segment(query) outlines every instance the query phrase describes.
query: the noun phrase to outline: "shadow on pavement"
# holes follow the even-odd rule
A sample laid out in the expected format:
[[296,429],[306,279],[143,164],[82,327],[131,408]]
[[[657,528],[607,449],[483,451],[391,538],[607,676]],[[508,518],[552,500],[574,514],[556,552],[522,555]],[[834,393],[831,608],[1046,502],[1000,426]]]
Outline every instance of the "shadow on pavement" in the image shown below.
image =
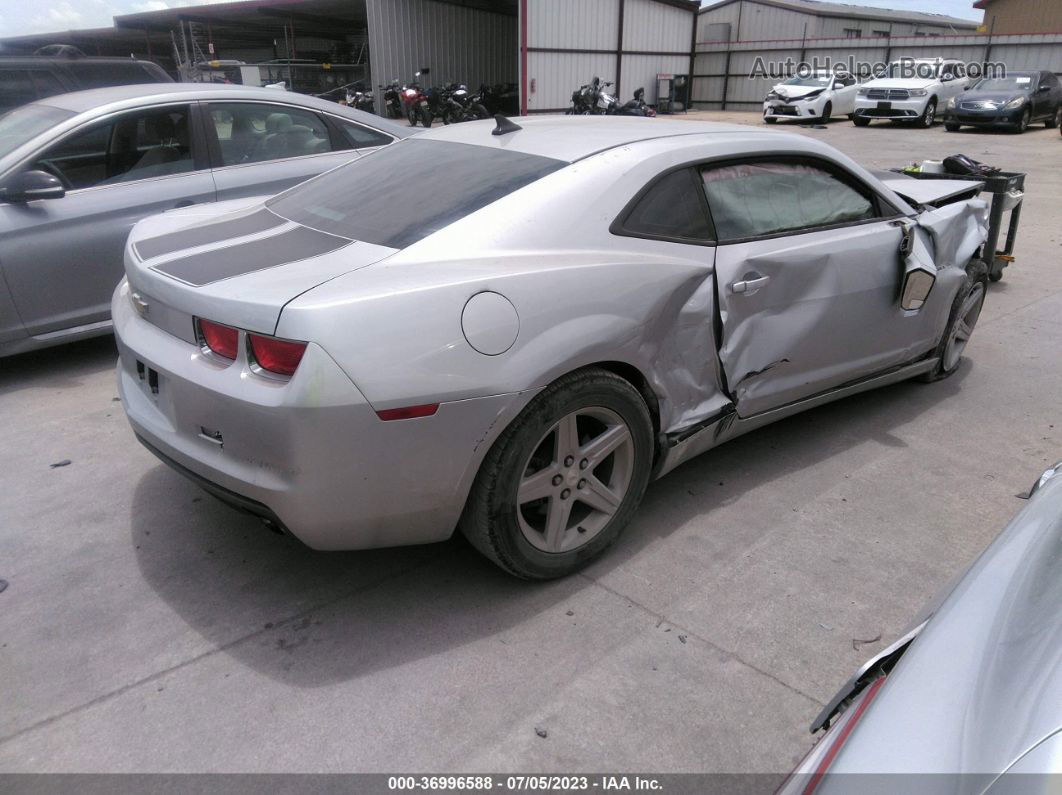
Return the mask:
[[[294,539],[269,533],[257,520],[224,506],[161,464],[142,477],[133,499],[132,540],[144,579],[182,619],[216,647],[258,672],[296,686],[315,687],[363,676],[495,636],[503,641],[506,632],[593,586],[586,577],[576,576],[548,583],[529,583],[510,577],[477,554],[459,535],[439,545],[343,553],[312,552]],[[708,517],[749,490],[782,478],[870,440],[890,447],[905,446],[892,432],[958,392],[971,367],[968,359],[955,377],[933,385],[905,383],[856,396],[755,431],[691,461],[652,486],[630,529],[593,569],[595,577],[631,560],[650,544],[667,537],[694,518]],[[726,548],[718,554],[737,555],[742,551]]]
[[102,369],[114,368],[118,355],[113,336],[108,335],[0,359],[0,396],[30,388],[65,389],[79,387],[83,377],[97,373]]

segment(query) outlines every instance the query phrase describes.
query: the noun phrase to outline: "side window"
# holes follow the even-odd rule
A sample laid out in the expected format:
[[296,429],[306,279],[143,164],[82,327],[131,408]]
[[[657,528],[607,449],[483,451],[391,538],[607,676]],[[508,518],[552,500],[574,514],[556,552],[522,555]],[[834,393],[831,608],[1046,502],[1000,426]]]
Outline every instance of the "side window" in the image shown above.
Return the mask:
[[328,129],[322,118],[313,112],[285,105],[249,103],[211,103],[210,112],[220,149],[221,165],[226,166],[304,156],[328,152],[332,149]]
[[34,167],[48,171],[61,178],[70,190],[184,173],[194,169],[189,136],[189,106],[150,109],[126,114],[79,130],[46,150],[35,162]]
[[821,227],[872,219],[877,216],[873,200],[827,170],[803,163],[761,161],[750,163],[704,168],[701,172],[704,189],[719,241],[750,238],[790,231],[806,231]]
[[622,223],[622,231],[632,234],[663,238],[696,241],[707,241],[712,239],[712,233],[702,203],[697,194],[696,186],[689,169],[680,169],[661,178],[639,199]]
[[57,77],[50,72],[42,69],[33,69],[30,73],[37,90],[38,98],[44,98],[68,92],[67,90]]
[[345,145],[335,148],[340,149],[347,149],[352,148],[356,149],[383,146],[393,142],[391,136],[355,123],[336,118],[335,120],[342,133]]

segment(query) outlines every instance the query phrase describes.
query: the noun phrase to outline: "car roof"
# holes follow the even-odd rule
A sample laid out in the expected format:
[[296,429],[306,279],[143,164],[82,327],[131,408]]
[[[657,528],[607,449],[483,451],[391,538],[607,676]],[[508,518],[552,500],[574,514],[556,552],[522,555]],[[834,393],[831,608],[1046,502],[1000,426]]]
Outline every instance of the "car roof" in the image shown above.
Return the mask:
[[701,122],[639,117],[609,116],[576,116],[544,115],[531,117],[521,117],[511,120],[521,129],[496,136],[492,134],[497,122],[489,120],[451,125],[432,129],[418,135],[418,139],[437,140],[507,149],[572,162],[600,152],[638,142],[671,137],[704,134],[737,133],[744,135],[767,135],[767,130],[744,125],[716,122]]
[[81,62],[113,64],[120,63],[125,64],[129,63],[142,64],[148,63],[157,66],[153,61],[144,59],[125,57],[87,56],[37,55],[0,55],[0,66],[11,65],[24,66],[46,64],[60,64],[74,67]]
[[285,102],[349,118],[401,138],[409,136],[413,131],[378,116],[314,97],[284,90],[226,84],[190,83],[146,83],[96,88],[47,97],[31,104],[51,106],[77,113],[96,111],[103,113],[137,107],[148,102],[200,100],[249,100]]

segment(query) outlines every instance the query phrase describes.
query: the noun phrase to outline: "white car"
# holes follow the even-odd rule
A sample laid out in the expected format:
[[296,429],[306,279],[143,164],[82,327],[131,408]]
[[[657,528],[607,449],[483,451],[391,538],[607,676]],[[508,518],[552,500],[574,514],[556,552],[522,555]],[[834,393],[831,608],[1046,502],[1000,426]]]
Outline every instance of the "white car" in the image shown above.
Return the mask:
[[965,91],[970,80],[961,61],[938,59],[908,59],[892,62],[883,75],[869,81],[858,88],[853,119],[856,126],[865,127],[874,119],[914,122],[921,127],[930,128],[937,115],[943,111],[949,100]]
[[819,71],[809,75],[798,75],[774,86],[765,99],[763,107],[764,122],[772,125],[780,118],[815,119],[825,124],[834,116],[848,115],[850,119],[854,112],[858,85],[857,80],[852,74],[827,71]]

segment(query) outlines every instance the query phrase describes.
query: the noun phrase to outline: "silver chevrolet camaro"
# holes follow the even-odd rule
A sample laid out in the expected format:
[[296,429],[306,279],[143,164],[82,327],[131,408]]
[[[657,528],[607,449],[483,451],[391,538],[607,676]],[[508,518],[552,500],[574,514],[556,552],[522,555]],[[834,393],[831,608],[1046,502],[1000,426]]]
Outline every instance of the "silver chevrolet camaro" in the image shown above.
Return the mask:
[[916,376],[931,381],[955,372],[985,298],[986,270],[977,257],[986,235],[986,208],[975,183],[876,177],[828,145],[801,136],[734,125],[638,119],[543,117],[470,123],[431,130],[344,165],[277,196],[176,210],[138,223],[126,247],[126,275],[113,296],[120,393],[134,432],[159,457],[218,496],[319,549],[353,549],[443,541],[459,526],[474,546],[510,573],[546,579],[574,572],[615,542],[650,482],[693,456],[758,426],[843,396]]

